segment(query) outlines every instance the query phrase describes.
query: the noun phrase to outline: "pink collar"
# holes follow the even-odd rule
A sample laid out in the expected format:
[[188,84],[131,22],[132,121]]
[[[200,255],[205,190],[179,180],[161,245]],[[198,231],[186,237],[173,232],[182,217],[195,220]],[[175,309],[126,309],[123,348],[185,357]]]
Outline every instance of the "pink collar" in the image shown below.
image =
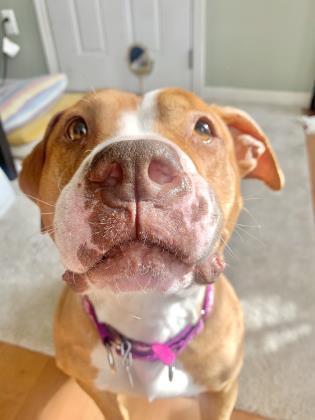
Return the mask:
[[180,331],[177,335],[163,343],[158,342],[146,343],[126,337],[117,330],[108,324],[99,322],[93,305],[86,295],[83,298],[83,307],[95,325],[106,349],[108,362],[111,368],[115,370],[115,362],[112,350],[113,347],[119,355],[123,357],[123,361],[128,372],[133,359],[140,359],[150,361],[159,361],[169,366],[169,379],[172,380],[173,374],[172,368],[178,354],[183,351],[194,337],[203,330],[205,321],[209,314],[212,308],[214,299],[214,288],[212,284],[206,287],[205,294],[200,316],[198,320],[195,324],[189,324]]

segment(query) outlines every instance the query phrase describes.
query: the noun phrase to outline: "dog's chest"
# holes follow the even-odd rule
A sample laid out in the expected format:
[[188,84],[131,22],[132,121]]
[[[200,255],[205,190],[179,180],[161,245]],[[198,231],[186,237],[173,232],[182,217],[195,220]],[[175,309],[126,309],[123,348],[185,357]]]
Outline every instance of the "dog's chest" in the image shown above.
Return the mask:
[[[198,288],[184,292],[182,296],[161,296],[153,294],[131,294],[121,297],[105,296],[94,298],[94,304],[98,318],[102,322],[106,322],[114,327],[127,337],[149,343],[156,342],[164,342],[177,334],[189,323],[194,323],[198,319],[205,290]],[[112,392],[142,395],[151,400],[158,398],[182,396],[192,396],[200,393],[202,389],[185,370],[179,361],[175,362],[173,372],[173,380],[169,381],[169,368],[161,362],[153,362],[141,359],[134,359],[130,371],[133,384],[131,382],[121,356],[114,353],[115,361],[115,372],[109,367],[107,359],[107,350],[100,341],[92,350],[91,357],[91,363],[98,371],[94,384],[100,390],[108,390]],[[93,300],[93,296],[89,297]]]

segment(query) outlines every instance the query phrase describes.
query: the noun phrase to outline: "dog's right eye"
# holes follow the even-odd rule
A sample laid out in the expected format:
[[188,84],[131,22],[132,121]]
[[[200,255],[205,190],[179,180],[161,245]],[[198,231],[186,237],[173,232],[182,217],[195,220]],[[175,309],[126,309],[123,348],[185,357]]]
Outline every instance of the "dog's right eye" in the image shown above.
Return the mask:
[[68,139],[72,141],[77,141],[82,139],[87,136],[88,132],[87,124],[86,123],[83,119],[79,117],[71,121],[66,131]]
[[215,131],[213,125],[208,119],[204,118],[200,118],[196,123],[194,129],[195,132],[202,138],[205,143],[209,143],[211,142],[213,137],[215,137]]

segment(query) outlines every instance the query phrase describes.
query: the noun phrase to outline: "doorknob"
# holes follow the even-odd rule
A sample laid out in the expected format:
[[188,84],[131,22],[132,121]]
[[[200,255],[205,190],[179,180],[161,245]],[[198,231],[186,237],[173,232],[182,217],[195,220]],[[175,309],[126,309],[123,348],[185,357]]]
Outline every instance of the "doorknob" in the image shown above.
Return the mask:
[[143,80],[144,76],[151,74],[153,67],[154,62],[149,53],[147,48],[139,44],[134,44],[129,47],[128,52],[128,65],[131,72],[138,77],[139,81],[139,93],[142,94],[144,89],[143,84]]

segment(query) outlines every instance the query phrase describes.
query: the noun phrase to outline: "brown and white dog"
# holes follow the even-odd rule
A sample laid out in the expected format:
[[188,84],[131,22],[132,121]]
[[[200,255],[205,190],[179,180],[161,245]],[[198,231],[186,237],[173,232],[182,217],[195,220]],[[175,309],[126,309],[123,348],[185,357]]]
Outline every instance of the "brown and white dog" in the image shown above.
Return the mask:
[[[117,394],[145,395],[149,400],[180,396],[199,396],[202,419],[229,419],[237,397],[237,380],[243,359],[243,318],[239,302],[231,286],[223,275],[223,247],[230,236],[241,208],[240,181],[243,177],[259,178],[276,191],[283,186],[283,176],[268,140],[262,131],[246,113],[234,108],[210,106],[191,93],[175,88],[151,91],[142,97],[116,90],[103,90],[87,95],[75,105],[54,117],[48,127],[44,138],[24,161],[20,182],[21,189],[36,202],[41,212],[42,230],[47,231],[55,242],[66,270],[63,278],[68,285],[58,308],[55,326],[56,359],[59,367],[74,378],[94,399],[108,420],[123,419],[117,400]],[[212,308],[203,329],[175,359],[173,381],[169,380],[168,368],[163,363],[135,359],[132,366],[133,385],[129,380],[120,355],[115,354],[116,372],[112,372],[107,362],[108,354],[95,327],[82,307],[82,295],[87,296],[94,307],[98,319],[133,340],[164,343],[180,332],[186,325],[199,319],[206,285],[215,281]]]

